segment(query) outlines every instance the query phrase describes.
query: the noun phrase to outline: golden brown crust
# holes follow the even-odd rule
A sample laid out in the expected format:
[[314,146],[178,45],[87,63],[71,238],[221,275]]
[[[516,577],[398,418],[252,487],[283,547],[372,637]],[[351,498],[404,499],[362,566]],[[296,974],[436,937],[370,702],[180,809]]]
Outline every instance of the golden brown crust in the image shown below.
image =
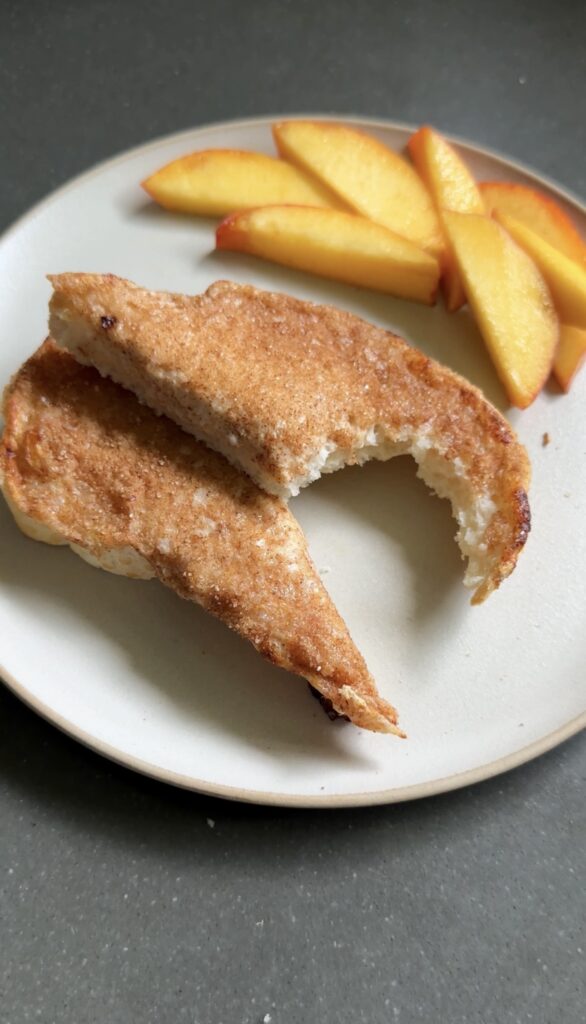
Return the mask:
[[5,428],[0,449],[0,479],[9,502],[28,517],[49,527],[52,533],[100,558],[110,551],[134,551],[151,566],[156,576],[183,597],[197,602],[247,639],[271,662],[304,677],[357,725],[378,731],[397,731],[395,710],[378,695],[373,680],[311,563],[301,530],[281,500],[264,493],[223,459],[190,437],[164,417],[158,417],[129,394],[90,368],[84,368],[49,340],[23,366],[6,390],[4,402]]
[[[474,603],[483,600],[512,571],[529,530],[527,491],[530,473],[528,457],[503,416],[468,382],[384,330],[342,311],[228,282],[219,282],[197,297],[147,291],[112,275],[68,274],[52,277],[51,328],[58,342],[131,389],[151,407],[172,417],[179,425],[216,448],[268,490],[291,494],[323,472],[342,465],[409,452],[418,460],[422,477],[443,496],[450,496],[460,527],[458,540],[470,563],[467,583],[475,588]],[[332,450],[343,453],[334,464],[322,464]]]

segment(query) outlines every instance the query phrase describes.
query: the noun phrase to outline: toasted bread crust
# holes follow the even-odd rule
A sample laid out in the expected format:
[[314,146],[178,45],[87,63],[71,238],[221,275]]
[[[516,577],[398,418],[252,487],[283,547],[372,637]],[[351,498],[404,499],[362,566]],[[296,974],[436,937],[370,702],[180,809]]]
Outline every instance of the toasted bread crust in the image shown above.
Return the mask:
[[389,332],[342,311],[227,282],[217,282],[203,295],[194,297],[147,291],[112,275],[66,274],[53,277],[50,326],[57,342],[135,392],[139,398],[221,452],[267,490],[287,497],[322,473],[349,464],[410,452],[418,462],[421,476],[442,496],[450,497],[459,526],[458,541],[469,562],[467,585],[474,587],[474,603],[482,601],[513,570],[530,528],[527,490],[530,474],[528,457],[505,418],[466,380],[430,359]]
[[301,530],[282,501],[259,490],[252,481],[215,454],[92,369],[83,367],[49,340],[23,366],[6,390],[4,401],[5,428],[0,449],[0,479],[10,506],[26,517],[22,524],[33,535],[35,522],[46,528],[41,539],[67,542],[111,570],[156,576],[182,597],[197,602],[247,639],[272,663],[303,676],[355,724],[377,731],[397,732],[395,710],[378,695],[373,680],[312,565]]

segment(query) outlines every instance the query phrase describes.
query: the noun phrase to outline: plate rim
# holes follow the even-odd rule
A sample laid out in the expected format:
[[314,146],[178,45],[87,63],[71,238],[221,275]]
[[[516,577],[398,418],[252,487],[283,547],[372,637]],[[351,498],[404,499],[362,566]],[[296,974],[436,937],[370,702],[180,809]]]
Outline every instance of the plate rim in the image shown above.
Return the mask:
[[73,724],[34,695],[0,664],[0,676],[9,690],[15,694],[22,702],[63,733],[92,751],[123,767],[160,782],[205,796],[264,806],[276,806],[303,809],[336,809],[387,805],[426,798],[451,792],[492,778],[528,763],[558,746],[586,728],[586,711],[552,732],[512,753],[472,769],[405,787],[397,787],[385,790],[346,794],[302,795],[240,788],[193,778],[136,757],[100,740]]
[[[0,679],[22,702],[63,733],[92,751],[123,767],[158,781],[206,796],[259,805],[309,809],[334,809],[394,804],[439,795],[487,780],[524,764],[551,750],[586,728],[586,711],[539,739],[513,752],[474,768],[413,785],[382,790],[353,793],[314,795],[288,794],[229,786],[190,777],[137,757],[93,736],[74,724],[33,694],[6,669],[0,660]],[[349,122],[376,128],[412,133],[419,127],[409,123],[354,114],[305,113],[279,113],[215,121],[159,136],[108,157],[64,182],[27,209],[0,234],[0,246],[9,241],[12,235],[64,194],[102,172],[159,146],[209,132],[239,127],[267,126],[280,119],[313,119],[343,123]],[[586,203],[570,190],[518,160],[509,158],[497,150],[472,143],[451,133],[441,134],[462,149],[500,162],[556,193],[586,216]]]

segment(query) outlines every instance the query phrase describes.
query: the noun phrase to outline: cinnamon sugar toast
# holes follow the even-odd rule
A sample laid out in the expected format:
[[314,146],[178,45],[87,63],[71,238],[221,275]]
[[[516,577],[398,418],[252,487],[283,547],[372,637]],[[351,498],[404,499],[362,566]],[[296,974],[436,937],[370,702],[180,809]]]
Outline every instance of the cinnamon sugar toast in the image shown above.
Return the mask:
[[155,411],[168,415],[184,429],[217,450],[269,492],[286,498],[321,475],[343,466],[408,453],[416,459],[419,474],[436,493],[450,499],[458,525],[457,540],[468,563],[464,582],[474,590],[472,603],[480,603],[512,572],[530,529],[530,517],[527,493],[530,471],[528,456],[504,417],[465,379],[430,359],[389,332],[342,311],[228,282],[218,282],[196,297],[148,291],[113,275],[63,274],[51,278],[55,290],[51,301],[50,330],[58,343],[132,391]]
[[196,602],[252,643],[266,659],[305,678],[340,713],[367,730],[398,733],[395,710],[378,695],[373,680],[311,562],[301,530],[281,500],[262,491],[248,478],[164,417],[157,416],[128,392],[78,362],[48,339],[20,370],[4,393],[5,428],[0,447],[0,484],[19,525],[29,536],[52,543],[67,544],[93,564],[130,576],[159,579],[182,597]]

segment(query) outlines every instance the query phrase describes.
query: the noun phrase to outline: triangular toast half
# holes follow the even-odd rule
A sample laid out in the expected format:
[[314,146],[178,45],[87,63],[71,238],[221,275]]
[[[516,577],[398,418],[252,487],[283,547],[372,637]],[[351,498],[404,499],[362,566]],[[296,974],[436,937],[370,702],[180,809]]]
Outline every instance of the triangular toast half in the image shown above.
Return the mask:
[[365,664],[311,562],[302,532],[282,499],[267,494],[224,459],[136,400],[133,395],[75,360],[49,340],[19,369],[4,395],[5,428],[0,447],[0,480],[4,494],[21,528],[32,537],[52,543],[67,543],[94,564],[125,575],[158,578],[182,597],[198,603],[252,643],[263,656],[280,667],[304,677],[339,712],[367,730],[398,733],[394,708],[380,697]]

